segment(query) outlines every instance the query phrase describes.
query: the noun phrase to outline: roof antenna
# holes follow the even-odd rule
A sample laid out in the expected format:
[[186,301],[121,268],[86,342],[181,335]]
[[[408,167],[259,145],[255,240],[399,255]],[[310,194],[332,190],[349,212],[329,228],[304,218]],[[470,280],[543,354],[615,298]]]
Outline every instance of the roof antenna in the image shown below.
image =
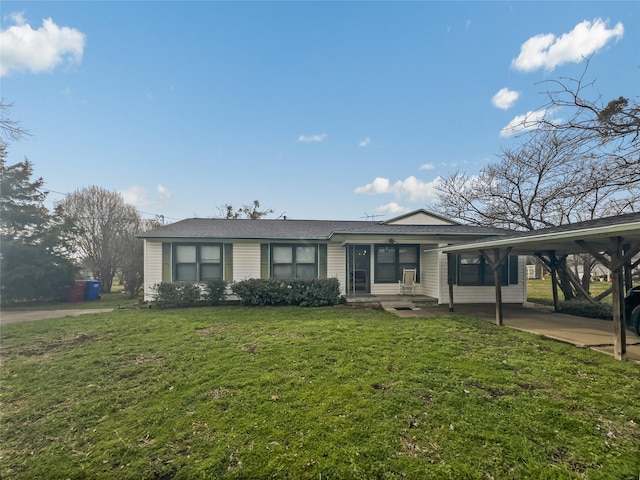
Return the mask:
[[367,214],[366,212],[362,212],[364,213],[364,217],[359,217],[362,218],[366,218],[366,220],[369,220],[374,221],[375,219],[375,217],[382,217],[385,215],[379,214]]
[[286,212],[282,212],[276,219],[276,220],[279,219],[287,220]]

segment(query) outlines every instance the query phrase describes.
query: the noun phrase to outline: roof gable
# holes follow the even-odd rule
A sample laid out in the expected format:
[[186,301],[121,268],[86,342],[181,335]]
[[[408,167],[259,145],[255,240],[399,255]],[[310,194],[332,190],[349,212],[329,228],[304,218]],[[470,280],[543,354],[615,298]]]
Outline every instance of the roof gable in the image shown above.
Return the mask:
[[387,224],[408,225],[458,225],[460,224],[451,220],[428,211],[424,209],[420,209],[413,211],[383,222]]

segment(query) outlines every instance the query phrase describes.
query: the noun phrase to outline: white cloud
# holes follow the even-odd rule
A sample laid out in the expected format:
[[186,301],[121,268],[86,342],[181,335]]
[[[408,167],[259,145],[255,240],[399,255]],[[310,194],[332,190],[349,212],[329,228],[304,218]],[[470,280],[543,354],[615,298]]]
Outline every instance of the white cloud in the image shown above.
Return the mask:
[[512,61],[512,65],[515,69],[526,72],[530,72],[543,68],[548,71],[552,71],[558,66],[570,62],[576,63],[597,52],[612,40],[617,41],[622,38],[624,31],[623,23],[619,22],[611,29],[607,29],[608,21],[598,18],[591,22],[586,20],[575,26],[573,30],[558,37],[551,33],[545,34],[540,34],[530,38],[522,44],[519,56]]
[[436,193],[434,187],[435,181],[429,182],[425,182],[419,179],[414,176],[410,176],[404,180],[400,180],[391,185],[389,179],[378,177],[371,183],[355,189],[355,193],[362,194],[392,194],[399,198],[406,198],[410,201],[416,201],[436,198]]
[[306,135],[300,135],[298,139],[299,142],[309,143],[314,142],[322,142],[327,136],[326,132],[322,134]]
[[373,182],[364,186],[355,189],[355,193],[368,194],[376,194],[391,193],[389,180],[385,178],[377,177]]
[[390,202],[390,203],[376,207],[375,209],[375,213],[382,214],[401,214],[410,211],[410,208],[404,207],[395,202]]
[[516,91],[510,90],[507,88],[502,88],[493,96],[491,101],[494,106],[501,109],[506,110],[512,107],[518,99],[520,97],[520,93]]
[[24,12],[13,12],[8,15],[8,17],[17,25],[22,25],[26,23],[26,21],[24,17]]
[[135,207],[142,207],[147,206],[153,203],[147,192],[145,188],[138,186],[132,186],[128,188],[119,192],[122,197],[126,203],[134,206]]
[[156,190],[161,200],[169,200],[171,197],[171,191],[166,187],[160,184],[156,187]]
[[515,134],[535,129],[538,125],[538,122],[548,115],[549,111],[545,109],[542,110],[530,111],[523,115],[519,115],[513,118],[510,123],[501,130],[500,135],[502,138],[511,136]]
[[126,203],[132,205],[137,208],[142,208],[150,206],[164,206],[171,198],[171,191],[166,187],[160,184],[155,189],[155,195],[150,194],[146,188],[135,185],[119,192]]
[[15,24],[7,29],[0,31],[0,76],[4,76],[13,71],[28,71],[35,73],[50,71],[61,64],[77,64],[81,62],[86,40],[85,34],[73,28],[57,26],[51,18],[44,19],[41,27],[35,30],[25,21],[21,14],[13,14],[11,17]]
[[429,163],[425,163],[418,168],[421,170],[431,170],[435,169],[435,166],[433,164]]
[[372,141],[370,137],[366,137],[366,138],[359,142],[358,145],[360,147],[366,147],[370,145]]

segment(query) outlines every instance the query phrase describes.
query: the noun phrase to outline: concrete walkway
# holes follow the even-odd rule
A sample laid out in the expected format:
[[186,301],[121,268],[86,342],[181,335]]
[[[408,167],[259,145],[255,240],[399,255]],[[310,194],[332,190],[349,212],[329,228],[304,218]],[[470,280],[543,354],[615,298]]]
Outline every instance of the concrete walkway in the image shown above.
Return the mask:
[[[503,317],[504,325],[515,329],[541,335],[548,338],[586,348],[590,348],[613,356],[613,323],[608,321],[556,313],[552,308],[531,304],[525,306],[517,305],[503,305]],[[396,302],[392,301],[381,302],[382,307],[386,310],[390,311],[401,317],[427,317],[467,316],[495,322],[495,304],[456,305],[453,313],[448,311],[448,306],[414,303],[404,300]],[[631,330],[626,330],[627,360],[640,363],[640,339]]]
[[23,322],[40,320],[52,318],[58,318],[68,316],[75,316],[94,313],[103,313],[113,311],[113,307],[106,309],[76,309],[54,310],[28,311],[4,311],[0,313],[0,325]]

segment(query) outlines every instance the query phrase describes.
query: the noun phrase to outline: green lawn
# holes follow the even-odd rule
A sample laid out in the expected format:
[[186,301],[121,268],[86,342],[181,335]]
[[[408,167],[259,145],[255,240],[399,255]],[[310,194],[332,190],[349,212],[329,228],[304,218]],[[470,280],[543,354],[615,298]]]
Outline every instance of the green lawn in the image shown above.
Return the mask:
[[637,479],[640,472],[640,366],[474,319],[402,319],[383,311],[339,307],[318,309],[221,307],[178,310],[118,310],[110,313],[8,325],[2,328],[2,363],[0,391],[0,477],[4,479],[172,479],[265,478],[320,479],[382,478],[531,479]]
[[[550,276],[542,280],[527,280],[527,299],[532,302],[552,305],[553,301],[552,286]],[[594,297],[610,288],[611,284],[607,282],[592,282],[590,285],[590,293],[592,297]],[[602,301],[604,303],[611,303],[611,295],[607,295]],[[559,290],[559,297],[560,301],[565,300],[561,290]]]

